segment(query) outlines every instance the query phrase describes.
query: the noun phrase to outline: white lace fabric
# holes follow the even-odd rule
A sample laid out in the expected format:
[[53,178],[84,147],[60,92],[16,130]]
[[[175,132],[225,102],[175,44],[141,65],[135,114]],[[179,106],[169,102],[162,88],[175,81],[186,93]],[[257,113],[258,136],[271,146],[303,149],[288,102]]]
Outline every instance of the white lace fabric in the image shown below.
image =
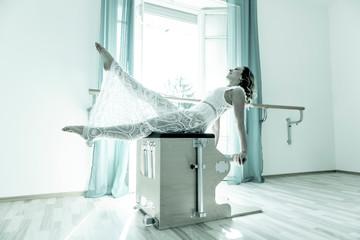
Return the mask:
[[227,87],[217,89],[201,102],[187,110],[181,110],[165,98],[157,93],[146,88],[123,70],[114,60],[102,85],[100,94],[90,113],[88,124],[84,129],[83,136],[86,139],[92,139],[96,137],[107,137],[128,140],[137,139],[148,136],[152,132],[160,132],[164,133],[171,132],[196,133],[202,133],[206,131],[207,127],[225,111],[231,106],[224,100],[224,91],[231,89]]
[[[231,89],[238,88],[242,89],[244,91],[240,86],[234,86],[232,87],[221,87],[216,89],[212,92],[202,101],[198,104],[192,107],[190,110],[196,111],[202,114],[207,120],[207,122],[210,122],[218,118],[226,111],[233,106],[228,103],[227,103],[224,96],[225,92]],[[211,107],[212,111],[210,109]]]

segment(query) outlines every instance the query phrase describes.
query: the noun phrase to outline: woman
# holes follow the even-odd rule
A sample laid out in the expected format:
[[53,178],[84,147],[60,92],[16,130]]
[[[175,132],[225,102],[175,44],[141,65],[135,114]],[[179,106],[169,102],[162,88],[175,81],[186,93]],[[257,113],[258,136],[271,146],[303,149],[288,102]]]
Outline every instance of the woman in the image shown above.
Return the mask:
[[[94,106],[90,115],[88,126],[72,126],[64,127],[62,131],[73,132],[79,134],[86,140],[91,141],[103,137],[130,140],[140,139],[149,135],[153,132],[163,132],[204,133],[209,126],[213,125],[212,129],[215,135],[215,144],[217,144],[219,138],[220,122],[220,117],[227,109],[234,108],[235,121],[240,141],[241,152],[233,155],[233,158],[236,164],[240,165],[246,160],[247,150],[247,143],[244,124],[244,109],[246,103],[251,103],[253,95],[254,79],[253,75],[248,67],[240,67],[230,70],[226,78],[229,84],[225,87],[217,88],[199,103],[187,110],[180,110],[168,100],[157,93],[146,88],[125,72],[112,57],[109,52],[99,44],[95,43],[96,48],[102,57],[104,64],[104,69],[109,72],[109,76],[103,84],[101,93],[97,102]],[[109,103],[111,99],[121,107],[115,108]],[[120,100],[124,94],[129,96],[124,100]],[[119,94],[114,94],[117,89]],[[105,109],[110,106],[110,110]]]

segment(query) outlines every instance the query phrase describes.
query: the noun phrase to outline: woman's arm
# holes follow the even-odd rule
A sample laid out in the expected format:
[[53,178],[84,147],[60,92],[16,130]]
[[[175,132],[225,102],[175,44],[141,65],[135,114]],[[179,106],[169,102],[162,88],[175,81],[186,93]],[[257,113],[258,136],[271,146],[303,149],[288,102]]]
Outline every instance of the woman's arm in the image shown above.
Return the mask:
[[215,135],[215,146],[217,146],[219,140],[220,126],[220,116],[214,123],[212,127],[212,131]]
[[231,98],[234,109],[235,122],[237,129],[237,131],[239,136],[241,153],[239,154],[235,154],[237,159],[235,159],[237,164],[240,164],[246,156],[247,154],[247,142],[245,129],[244,120],[245,97],[245,95],[242,89],[233,89]]

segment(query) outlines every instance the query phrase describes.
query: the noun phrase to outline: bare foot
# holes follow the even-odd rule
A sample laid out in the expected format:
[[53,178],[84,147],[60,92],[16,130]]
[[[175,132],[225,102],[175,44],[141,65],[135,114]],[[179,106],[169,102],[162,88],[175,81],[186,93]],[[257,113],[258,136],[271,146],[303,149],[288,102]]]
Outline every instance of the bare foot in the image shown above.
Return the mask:
[[104,63],[104,70],[108,71],[109,70],[114,59],[108,51],[102,46],[98,43],[96,41],[95,46],[97,50],[100,54]]
[[64,127],[62,130],[66,132],[76,133],[77,134],[81,136],[82,136],[83,131],[84,127],[85,126],[66,126],[68,127]]
[[95,139],[96,138],[102,134],[100,128],[90,128],[88,132],[86,133],[84,133],[84,126],[67,126],[62,129],[62,130],[66,132],[75,133],[79,135],[86,140],[87,140],[89,147]]

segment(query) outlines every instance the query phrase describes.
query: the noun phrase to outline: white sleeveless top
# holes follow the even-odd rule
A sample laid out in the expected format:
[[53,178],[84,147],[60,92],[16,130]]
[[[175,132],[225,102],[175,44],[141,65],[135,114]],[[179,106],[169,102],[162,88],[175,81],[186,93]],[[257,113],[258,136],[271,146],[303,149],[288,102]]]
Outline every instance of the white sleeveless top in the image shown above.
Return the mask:
[[203,100],[199,103],[189,109],[189,110],[198,112],[199,113],[205,118],[205,122],[207,122],[208,126],[210,125],[226,111],[232,107],[232,105],[226,102],[225,97],[225,92],[232,89],[239,88],[243,90],[244,94],[246,94],[245,93],[244,89],[240,86],[233,86],[231,87],[221,87],[216,89],[212,92]]

